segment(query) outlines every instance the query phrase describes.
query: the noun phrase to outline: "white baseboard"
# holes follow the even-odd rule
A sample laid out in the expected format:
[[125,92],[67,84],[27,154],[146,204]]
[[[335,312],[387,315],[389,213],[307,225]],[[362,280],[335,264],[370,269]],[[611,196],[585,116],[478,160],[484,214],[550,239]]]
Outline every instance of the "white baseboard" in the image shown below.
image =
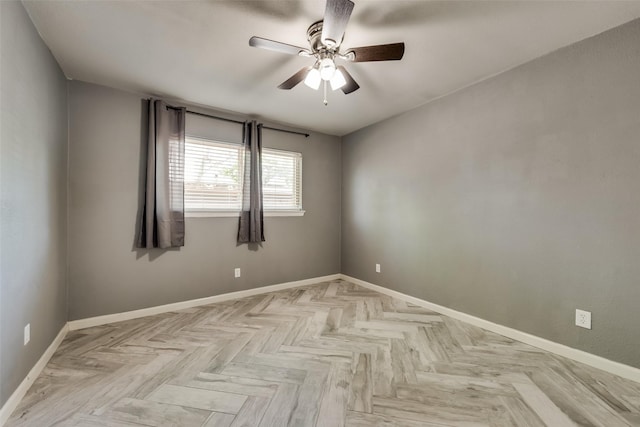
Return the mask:
[[417,305],[453,318],[479,327],[530,345],[593,367],[640,383],[640,369],[614,361],[533,335],[508,327],[498,324],[461,312],[380,286],[356,278],[341,274],[342,279],[389,296]]
[[640,369],[626,365],[517,330],[414,297],[343,274],[334,274],[325,276],[273,285],[159,306],[126,312],[70,321],[65,324],[56,337],[35,365],[0,410],[0,426],[2,426],[13,412],[57,349],[69,331],[148,316],[198,306],[314,284],[321,282],[342,279],[389,296],[414,304],[516,340],[567,358],[640,383]]
[[49,346],[18,387],[0,409],[0,426],[4,425],[4,424],[15,410],[24,396],[47,364],[57,349],[64,339],[68,331],[68,324],[65,323],[53,341]]
[[71,331],[127,320],[169,312],[189,308],[220,302],[235,299],[247,297],[271,292],[314,284],[325,281],[336,280],[340,278],[340,274],[331,275],[278,284],[229,293],[197,299],[190,300],[125,312],[75,320],[67,322]]

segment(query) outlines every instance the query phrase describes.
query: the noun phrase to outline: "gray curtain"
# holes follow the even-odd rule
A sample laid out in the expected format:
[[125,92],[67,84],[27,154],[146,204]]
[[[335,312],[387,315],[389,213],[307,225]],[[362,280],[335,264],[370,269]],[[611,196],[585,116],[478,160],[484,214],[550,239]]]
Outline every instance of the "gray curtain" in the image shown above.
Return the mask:
[[266,241],[264,237],[262,195],[262,139],[261,134],[262,128],[262,124],[258,124],[254,121],[249,122],[245,122],[243,126],[243,142],[245,150],[245,155],[243,191],[243,206],[240,217],[238,234],[237,243],[258,243]]
[[137,248],[168,248],[184,246],[185,229],[184,224],[184,157],[186,108],[168,107],[166,103],[160,100],[149,100],[145,197],[144,207],[141,211],[140,230],[137,240]]

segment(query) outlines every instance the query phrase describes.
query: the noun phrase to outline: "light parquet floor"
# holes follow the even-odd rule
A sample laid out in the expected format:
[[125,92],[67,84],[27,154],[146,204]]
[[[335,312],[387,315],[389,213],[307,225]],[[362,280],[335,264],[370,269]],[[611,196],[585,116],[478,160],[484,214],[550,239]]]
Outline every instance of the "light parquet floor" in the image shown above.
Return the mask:
[[640,385],[484,330],[343,281],[325,283],[70,332],[9,421],[6,426],[288,426],[573,426],[640,426]]

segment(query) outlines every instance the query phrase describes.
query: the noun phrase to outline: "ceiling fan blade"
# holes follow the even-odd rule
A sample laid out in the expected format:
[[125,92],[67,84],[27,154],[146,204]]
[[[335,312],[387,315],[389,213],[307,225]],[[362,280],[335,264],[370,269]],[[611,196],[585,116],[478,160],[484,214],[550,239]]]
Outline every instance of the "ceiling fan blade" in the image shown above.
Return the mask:
[[346,84],[340,89],[345,93],[343,94],[348,94],[353,92],[360,88],[358,84],[343,66],[338,66],[337,69],[339,69],[342,73],[346,81]]
[[323,24],[321,39],[322,43],[329,47],[334,47],[339,46],[343,38],[345,29],[350,17],[354,4],[351,0],[327,0]]
[[310,66],[303,68],[281,84],[277,88],[287,90],[291,89],[304,80],[309,72],[313,68]]
[[405,48],[404,43],[394,43],[392,44],[378,45],[354,48],[350,49],[346,54],[353,53],[354,57],[353,62],[385,61],[392,60],[400,60],[403,56]]
[[249,43],[250,46],[260,48],[277,52],[289,54],[294,55],[298,55],[302,52],[309,52],[308,49],[287,44],[259,37],[254,36],[250,38]]

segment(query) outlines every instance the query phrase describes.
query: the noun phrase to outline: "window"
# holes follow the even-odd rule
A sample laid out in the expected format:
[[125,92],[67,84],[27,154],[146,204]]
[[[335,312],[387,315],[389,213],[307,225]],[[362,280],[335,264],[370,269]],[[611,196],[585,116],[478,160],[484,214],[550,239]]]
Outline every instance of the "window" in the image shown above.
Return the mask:
[[193,212],[222,211],[239,211],[242,206],[243,149],[241,145],[217,142],[189,137],[185,140],[185,210]]
[[[239,144],[228,143],[191,137],[187,137],[185,143],[185,210],[192,216],[228,216],[235,215],[242,209],[242,183],[244,175],[244,148]],[[301,190],[301,173],[302,157],[300,153],[263,148],[262,162],[263,196],[265,215],[302,215]]]
[[302,158],[300,153],[263,148],[262,159],[263,206],[265,210],[280,210],[299,211],[302,209],[301,198],[301,168]]

